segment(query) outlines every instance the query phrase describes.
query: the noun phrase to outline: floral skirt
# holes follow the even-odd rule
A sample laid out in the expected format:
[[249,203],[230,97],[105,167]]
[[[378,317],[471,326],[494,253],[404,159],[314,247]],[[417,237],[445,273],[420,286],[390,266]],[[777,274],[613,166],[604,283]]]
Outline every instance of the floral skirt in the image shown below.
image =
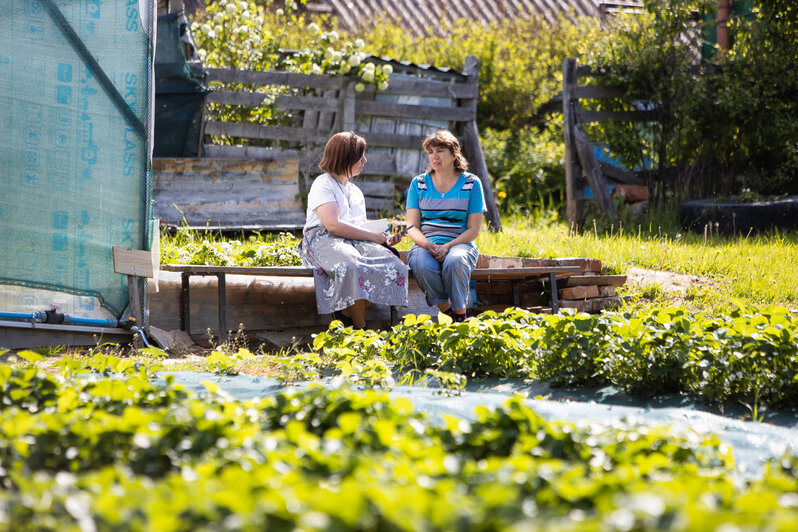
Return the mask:
[[301,258],[307,267],[314,268],[314,278],[317,306],[319,314],[327,314],[352,306],[356,300],[364,299],[376,304],[399,306],[407,306],[408,290],[407,291],[408,267],[386,247],[372,242],[346,239],[332,235],[323,226],[308,229],[298,247]]

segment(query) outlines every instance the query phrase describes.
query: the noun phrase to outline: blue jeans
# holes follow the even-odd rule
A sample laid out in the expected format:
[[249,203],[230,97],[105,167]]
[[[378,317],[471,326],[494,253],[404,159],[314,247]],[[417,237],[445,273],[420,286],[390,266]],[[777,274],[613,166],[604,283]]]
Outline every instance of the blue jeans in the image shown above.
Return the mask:
[[468,306],[470,291],[470,274],[476,267],[479,252],[476,246],[468,244],[460,244],[452,247],[448,252],[442,264],[425,249],[415,245],[410,250],[408,256],[408,263],[418,284],[426,296],[427,303],[431,306],[449,302],[454,309],[462,309]]

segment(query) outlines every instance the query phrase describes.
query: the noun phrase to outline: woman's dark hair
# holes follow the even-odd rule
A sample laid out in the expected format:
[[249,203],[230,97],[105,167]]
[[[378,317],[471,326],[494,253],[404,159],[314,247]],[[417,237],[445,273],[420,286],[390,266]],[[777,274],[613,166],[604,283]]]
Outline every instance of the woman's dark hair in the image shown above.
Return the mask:
[[366,140],[352,132],[342,132],[334,135],[330,138],[325,146],[322,159],[319,165],[320,169],[331,174],[341,176],[351,177],[350,173],[351,169],[362,157],[365,152],[367,145]]
[[[430,134],[424,140],[422,146],[424,150],[429,153],[433,148],[444,147],[450,151],[454,157],[454,166],[455,170],[462,172],[468,169],[468,162],[462,154],[459,142],[455,136],[450,131],[443,129]],[[427,173],[433,173],[432,167],[428,165]]]

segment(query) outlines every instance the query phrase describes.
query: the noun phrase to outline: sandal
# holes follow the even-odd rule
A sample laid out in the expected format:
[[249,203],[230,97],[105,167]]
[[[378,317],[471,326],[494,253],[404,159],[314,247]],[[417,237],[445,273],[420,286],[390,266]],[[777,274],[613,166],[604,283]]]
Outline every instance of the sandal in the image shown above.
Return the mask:
[[450,307],[446,310],[441,312],[447,315],[451,318],[453,322],[457,323],[462,322],[466,319],[468,313],[459,314],[455,313],[452,307]]
[[341,311],[334,311],[332,314],[333,320],[337,320],[341,322],[345,327],[354,327],[354,323],[352,318],[344,315]]

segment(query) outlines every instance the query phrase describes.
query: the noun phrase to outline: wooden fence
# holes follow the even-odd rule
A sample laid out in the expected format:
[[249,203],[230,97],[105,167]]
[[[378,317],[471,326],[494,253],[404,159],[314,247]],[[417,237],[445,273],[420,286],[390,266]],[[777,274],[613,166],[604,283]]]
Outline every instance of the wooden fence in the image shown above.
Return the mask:
[[[413,153],[422,155],[421,144],[427,133],[446,126],[459,137],[473,173],[481,177],[488,207],[486,218],[490,230],[500,230],[500,220],[480,143],[475,119],[478,93],[477,61],[469,56],[463,73],[428,68],[389,61],[395,67],[386,91],[371,90],[356,92],[353,78],[280,72],[245,71],[226,69],[209,69],[207,78],[214,91],[207,96],[206,105],[259,107],[270,96],[263,89],[276,86],[290,89],[275,99],[272,105],[284,115],[280,124],[262,124],[220,121],[209,119],[204,122],[202,153],[209,158],[280,158],[291,154],[299,160],[300,189],[309,185],[310,179],[317,174],[323,146],[334,132],[351,130],[366,138],[369,146],[368,163],[357,183],[364,193],[369,214],[392,214],[397,198],[407,186],[411,178],[423,169],[425,158],[412,157]],[[232,90],[224,88],[225,84],[242,85],[255,88]],[[232,139],[231,146],[213,141],[221,138]]]
[[634,172],[629,172],[615,166],[599,161],[586,134],[582,124],[613,121],[640,122],[656,121],[652,111],[593,111],[586,109],[580,104],[580,100],[620,99],[622,96],[618,90],[592,85],[579,85],[579,78],[595,74],[589,66],[578,66],[575,59],[569,58],[563,61],[563,114],[564,126],[567,216],[570,224],[575,227],[581,224],[585,199],[585,187],[589,184],[596,202],[600,210],[617,221],[618,216],[610,195],[609,188],[610,183],[634,185],[643,185],[644,181]]

